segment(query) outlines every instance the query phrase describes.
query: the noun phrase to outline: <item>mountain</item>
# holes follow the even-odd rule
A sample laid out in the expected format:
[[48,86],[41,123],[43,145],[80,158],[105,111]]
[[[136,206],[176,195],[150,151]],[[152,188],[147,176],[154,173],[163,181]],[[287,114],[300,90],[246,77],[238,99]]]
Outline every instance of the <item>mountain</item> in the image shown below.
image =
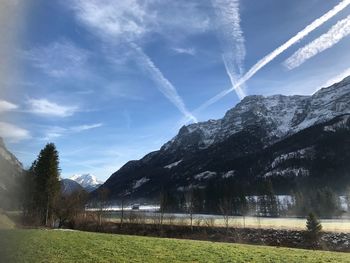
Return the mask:
[[61,191],[63,195],[69,195],[75,192],[83,191],[84,189],[80,184],[73,180],[69,179],[63,179],[59,182],[61,182]]
[[311,96],[289,96],[277,95],[265,97],[261,96],[248,96],[227,112],[222,119],[192,124],[182,127],[177,135],[171,140],[163,145],[160,150],[148,154],[140,160],[128,162],[102,185],[110,190],[113,199],[125,194],[131,198],[157,198],[161,189],[177,193],[181,193],[190,185],[196,188],[204,189],[230,180],[245,188],[248,193],[253,194],[258,192],[262,182],[267,180],[271,181],[276,192],[283,194],[288,193],[297,186],[316,185],[328,186],[340,191],[346,184],[350,183],[350,76],[342,81],[327,88],[321,89]]
[[80,175],[73,175],[70,179],[76,182],[82,186],[86,191],[91,192],[99,187],[103,182],[97,179],[94,175],[88,174],[84,174]]
[[0,138],[0,207],[4,207],[10,205],[11,201],[14,201],[17,187],[18,187],[18,182],[19,176],[23,173],[23,169],[22,165],[18,160],[6,147],[2,138]]

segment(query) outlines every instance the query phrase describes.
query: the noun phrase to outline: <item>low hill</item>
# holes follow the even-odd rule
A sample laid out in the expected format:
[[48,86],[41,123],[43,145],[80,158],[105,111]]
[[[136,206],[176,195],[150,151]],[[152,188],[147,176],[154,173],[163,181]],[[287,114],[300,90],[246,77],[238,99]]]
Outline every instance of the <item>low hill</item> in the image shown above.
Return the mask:
[[63,179],[59,182],[61,182],[61,191],[63,195],[69,195],[75,192],[84,191],[84,188],[78,183],[70,179]]

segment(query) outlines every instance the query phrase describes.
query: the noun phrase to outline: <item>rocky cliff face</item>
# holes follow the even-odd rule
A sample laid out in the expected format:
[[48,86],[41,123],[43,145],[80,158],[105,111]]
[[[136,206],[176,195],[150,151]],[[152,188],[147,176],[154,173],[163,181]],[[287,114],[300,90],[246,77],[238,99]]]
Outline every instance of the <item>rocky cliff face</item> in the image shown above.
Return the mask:
[[[261,96],[248,96],[226,113],[222,119],[192,124],[182,127],[177,135],[163,146],[160,150],[149,154],[139,161],[131,161],[110,177],[104,185],[111,190],[115,197],[124,194],[140,197],[152,196],[159,192],[160,188],[165,188],[174,191],[180,191],[190,185],[201,187],[206,187],[209,182],[233,178],[238,181],[248,182],[252,189],[259,178],[270,178],[276,182],[278,191],[283,192],[290,191],[293,186],[289,182],[296,182],[295,178],[309,178],[322,177],[325,183],[331,174],[339,179],[339,183],[349,179],[347,168],[350,162],[350,123],[349,119],[350,109],[350,76],[341,82],[330,87],[321,89],[312,96],[288,96],[276,95],[267,97]],[[331,162],[337,162],[336,166]]]
[[11,200],[16,193],[16,188],[18,185],[18,177],[23,173],[23,169],[22,165],[14,155],[8,151],[4,143],[2,138],[0,138],[0,207],[8,205]]

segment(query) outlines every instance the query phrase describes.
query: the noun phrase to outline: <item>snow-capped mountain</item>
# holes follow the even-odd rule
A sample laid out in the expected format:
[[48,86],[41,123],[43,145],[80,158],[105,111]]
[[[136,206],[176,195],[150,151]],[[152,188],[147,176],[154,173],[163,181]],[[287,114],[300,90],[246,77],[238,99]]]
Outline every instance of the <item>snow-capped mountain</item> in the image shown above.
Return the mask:
[[248,96],[245,98],[232,109],[227,112],[223,119],[197,123],[182,127],[178,135],[163,146],[162,150],[167,150],[171,149],[175,150],[179,147],[187,147],[194,144],[200,148],[206,148],[213,144],[223,141],[232,135],[245,129],[246,128],[257,124],[263,126],[267,134],[265,138],[269,144],[316,124],[330,120],[341,114],[350,113],[350,76],[341,82],[330,87],[321,89],[312,96],[289,96],[277,95],[265,97],[263,96]]
[[98,188],[103,182],[97,179],[94,175],[88,174],[76,174],[78,175],[74,175],[71,177],[69,179],[74,181],[78,183],[85,189],[89,192],[90,192]]
[[[289,193],[295,183],[305,177],[312,178],[322,185],[326,183],[330,175],[337,176],[337,181],[331,181],[340,184],[350,181],[350,174],[344,171],[350,171],[350,76],[342,81],[327,88],[322,88],[311,96],[289,96],[277,95],[265,97],[261,96],[249,96],[245,98],[233,108],[228,111],[222,119],[203,122],[183,126],[174,138],[162,146],[160,150],[150,153],[140,160],[129,162],[111,176],[103,186],[109,188],[115,197],[126,194],[135,197],[157,196],[161,188],[171,191],[180,191],[190,185],[202,188],[206,187],[211,183],[230,178],[247,183],[254,191],[254,184],[257,188],[259,179],[269,178],[278,182],[278,191]],[[323,181],[317,181],[321,176]]]

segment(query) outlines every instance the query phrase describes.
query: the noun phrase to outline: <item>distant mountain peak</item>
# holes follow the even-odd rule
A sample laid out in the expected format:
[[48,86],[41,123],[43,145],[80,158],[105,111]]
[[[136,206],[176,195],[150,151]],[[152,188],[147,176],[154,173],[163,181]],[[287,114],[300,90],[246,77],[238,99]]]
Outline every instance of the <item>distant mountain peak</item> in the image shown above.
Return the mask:
[[84,188],[89,191],[96,189],[96,188],[102,184],[103,184],[103,182],[97,179],[94,175],[90,174],[77,174],[72,176],[68,179],[70,179],[78,183]]

